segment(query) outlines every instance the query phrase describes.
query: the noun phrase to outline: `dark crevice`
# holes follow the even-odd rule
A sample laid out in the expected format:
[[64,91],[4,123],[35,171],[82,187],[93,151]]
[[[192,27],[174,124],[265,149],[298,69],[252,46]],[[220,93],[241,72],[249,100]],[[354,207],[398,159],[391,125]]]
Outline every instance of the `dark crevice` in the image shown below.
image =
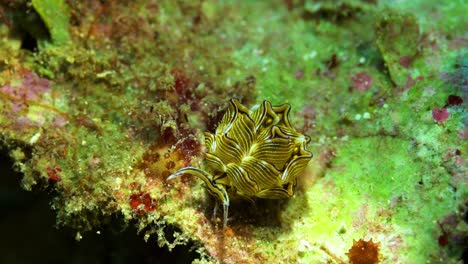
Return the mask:
[[69,228],[56,228],[56,213],[50,209],[51,195],[44,191],[26,191],[21,188],[21,175],[12,169],[13,162],[9,157],[6,148],[0,149],[0,209],[2,213],[0,217],[0,246],[3,250],[0,256],[0,263],[119,263],[190,263],[196,258],[200,258],[199,254],[193,251],[194,243],[182,246],[178,246],[171,251],[166,248],[160,248],[153,236],[145,243],[142,234],[137,235],[137,230],[132,224],[125,228],[121,218],[117,215],[112,218],[116,221],[110,221],[109,225],[94,231],[85,233],[80,241],[75,240],[76,230]]
[[28,51],[36,52],[39,47],[39,42],[51,41],[51,38],[49,30],[40,16],[32,7],[25,3],[17,2],[19,3],[4,4],[0,3],[0,13],[1,21],[7,25],[13,38],[17,38],[21,40],[21,49],[30,50]]
[[23,33],[21,40],[21,49],[32,51],[32,52],[37,51],[37,47],[38,45],[37,41],[33,36],[26,32]]

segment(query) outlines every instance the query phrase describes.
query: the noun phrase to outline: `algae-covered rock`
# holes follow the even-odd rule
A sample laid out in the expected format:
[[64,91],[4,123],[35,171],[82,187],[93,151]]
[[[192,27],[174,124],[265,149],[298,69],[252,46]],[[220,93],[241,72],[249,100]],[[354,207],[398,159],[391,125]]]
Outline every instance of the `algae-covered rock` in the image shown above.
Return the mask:
[[0,3],[0,16],[5,24],[8,28],[12,37],[21,39],[23,48],[33,50],[37,48],[42,50],[48,47],[54,47],[69,44],[71,40],[69,32],[69,9],[65,2],[61,0],[35,0],[33,1],[12,1],[9,3]]
[[409,69],[414,61],[420,53],[420,36],[419,27],[414,16],[410,15],[405,15],[386,10],[381,17],[376,26],[377,44],[383,57],[391,78],[395,85],[402,87],[411,77]]
[[36,11],[40,16],[45,24],[49,32],[53,45],[60,45],[69,44],[71,40],[68,29],[69,29],[69,9],[64,0],[32,0],[32,5]]
[[[134,226],[133,232],[152,245],[170,251],[192,247],[193,263],[351,263],[367,260],[371,263],[460,263],[467,237],[466,217],[468,196],[466,165],[466,53],[460,12],[450,12],[463,8],[461,2],[439,3],[436,11],[423,1],[400,1],[397,7],[371,1],[340,1],[335,5],[330,1],[111,1],[20,1],[1,6],[4,13],[0,27],[0,149],[12,158],[10,163],[21,175],[21,187],[49,194],[59,230],[73,230],[65,237],[86,243],[91,234]],[[206,154],[202,132],[215,132],[231,98],[250,108],[268,99],[273,105],[290,104],[290,125],[311,138],[308,149],[314,156],[298,181],[292,198],[276,200],[258,199],[252,203],[239,199],[231,200],[227,228],[222,228],[222,215],[204,185],[189,175],[170,181],[165,180],[178,169],[189,166],[201,167]],[[43,22],[39,30],[26,24],[16,25],[26,11],[35,13],[33,21]],[[428,17],[436,17],[444,27],[428,27]],[[37,47],[25,45],[31,38],[38,41]]]
[[305,1],[303,6],[306,17],[320,18],[340,22],[347,19],[351,19],[356,17],[359,13],[364,12],[368,10],[372,4],[372,1],[352,0],[341,0],[337,1],[323,0],[318,1]]

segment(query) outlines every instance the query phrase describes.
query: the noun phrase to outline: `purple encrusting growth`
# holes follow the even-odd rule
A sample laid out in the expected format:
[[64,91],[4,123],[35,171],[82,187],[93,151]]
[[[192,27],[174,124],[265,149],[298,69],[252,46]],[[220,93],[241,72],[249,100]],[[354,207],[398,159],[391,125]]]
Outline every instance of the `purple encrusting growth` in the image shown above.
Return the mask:
[[21,84],[17,85],[7,85],[0,87],[0,92],[8,96],[11,96],[13,100],[24,101],[29,101],[38,99],[42,94],[50,90],[50,81],[44,78],[39,77],[36,73],[32,72],[25,72]]
[[[13,122],[13,126],[18,129],[30,127],[37,127],[42,125],[45,120],[42,115],[42,111],[38,109],[30,109],[30,106],[36,104],[42,104],[41,100],[44,94],[51,91],[51,84],[49,80],[44,78],[39,77],[35,72],[26,71],[19,75],[23,78],[20,79],[18,84],[9,84],[0,87],[0,92],[10,103],[9,112],[15,122]],[[29,118],[32,114],[37,118]],[[49,103],[44,102],[45,106]]]

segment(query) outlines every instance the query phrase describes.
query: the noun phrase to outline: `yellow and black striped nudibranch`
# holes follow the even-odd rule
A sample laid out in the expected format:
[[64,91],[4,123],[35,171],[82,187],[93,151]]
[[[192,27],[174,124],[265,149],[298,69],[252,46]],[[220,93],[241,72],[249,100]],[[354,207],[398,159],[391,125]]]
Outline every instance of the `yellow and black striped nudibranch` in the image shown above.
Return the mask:
[[227,111],[223,117],[214,134],[205,132],[205,142],[207,151],[204,170],[193,167],[186,167],[171,175],[168,180],[172,179],[186,173],[196,176],[204,181],[209,192],[223,204],[224,212],[224,227],[227,221],[229,202],[229,194],[234,193],[250,200],[256,198],[275,199],[288,198],[293,195],[297,178],[304,170],[313,155],[306,148],[311,138],[298,132],[291,126],[289,118],[290,107],[288,103],[278,106],[273,106],[267,101],[255,106],[250,110],[241,104],[238,100],[232,99]]

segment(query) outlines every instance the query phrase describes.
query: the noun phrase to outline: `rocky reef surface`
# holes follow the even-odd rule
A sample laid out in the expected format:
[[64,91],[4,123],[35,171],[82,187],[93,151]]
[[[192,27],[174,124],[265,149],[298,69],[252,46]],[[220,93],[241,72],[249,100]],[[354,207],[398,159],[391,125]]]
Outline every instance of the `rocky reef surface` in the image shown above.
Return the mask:
[[[138,234],[158,252],[162,249],[188,256],[179,261],[199,263],[460,263],[468,254],[463,247],[468,242],[466,154],[467,150],[468,42],[464,12],[468,7],[464,1],[367,1],[363,0],[203,1],[105,1],[19,0],[0,3],[0,150],[17,174],[2,173],[2,177],[19,177],[22,188],[46,195],[59,230],[72,230],[74,239],[83,241],[108,228]],[[291,125],[312,138],[308,148],[315,156],[300,178],[293,197],[285,200],[257,200],[254,205],[242,200],[231,203],[228,226],[222,229],[220,213],[213,219],[214,201],[199,180],[188,175],[168,183],[167,177],[184,166],[202,167],[204,156],[203,131],[215,131],[232,97],[249,107],[268,99],[273,105],[291,104]]]

